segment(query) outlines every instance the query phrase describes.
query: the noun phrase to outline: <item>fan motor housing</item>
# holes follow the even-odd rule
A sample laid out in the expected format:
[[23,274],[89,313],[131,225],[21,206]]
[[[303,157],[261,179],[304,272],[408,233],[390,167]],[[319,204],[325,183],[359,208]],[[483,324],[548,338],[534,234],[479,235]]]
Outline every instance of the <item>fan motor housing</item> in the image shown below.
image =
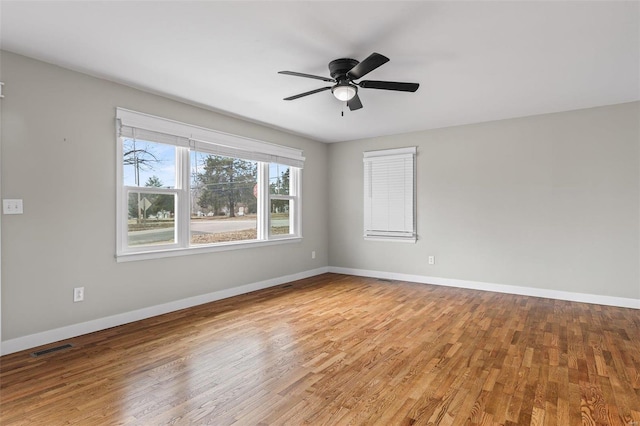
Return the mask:
[[349,58],[342,58],[334,60],[329,63],[329,69],[331,77],[338,81],[347,79],[346,74],[354,67],[359,64],[359,61]]

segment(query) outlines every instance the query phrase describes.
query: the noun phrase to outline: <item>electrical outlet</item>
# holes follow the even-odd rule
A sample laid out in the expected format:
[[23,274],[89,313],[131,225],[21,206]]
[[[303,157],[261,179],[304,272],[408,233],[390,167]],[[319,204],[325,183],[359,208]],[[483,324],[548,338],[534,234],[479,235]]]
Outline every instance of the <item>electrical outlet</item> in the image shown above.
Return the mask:
[[82,302],[84,299],[84,287],[76,287],[78,288],[74,288],[73,299],[74,302]]
[[428,259],[428,264],[430,265],[434,265],[435,263],[435,256],[429,256]]
[[3,214],[23,214],[23,199],[3,199]]
[[314,259],[316,258],[316,253],[317,252],[313,251],[311,253],[311,258]]

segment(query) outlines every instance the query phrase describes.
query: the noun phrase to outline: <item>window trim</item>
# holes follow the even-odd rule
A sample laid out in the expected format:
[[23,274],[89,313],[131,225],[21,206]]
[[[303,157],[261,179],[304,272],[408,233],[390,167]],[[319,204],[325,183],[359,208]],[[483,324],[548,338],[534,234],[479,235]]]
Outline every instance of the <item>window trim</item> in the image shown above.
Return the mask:
[[[305,159],[301,150],[221,132],[121,108],[116,108],[117,159],[116,172],[116,262],[124,262],[267,246],[302,241],[301,174]],[[259,188],[257,204],[262,214],[258,215],[261,220],[257,225],[258,231],[257,239],[225,242],[202,245],[191,245],[190,224],[191,213],[190,190],[190,151],[199,147],[206,147],[201,151],[215,155],[229,156],[258,162]],[[175,226],[176,242],[171,244],[129,247],[128,242],[128,197],[130,191],[150,193],[176,194]],[[124,173],[123,156],[123,140],[134,137],[176,146],[176,188],[157,188],[125,186],[123,180]],[[269,163],[277,163],[289,166],[295,178],[290,183],[292,193],[288,197],[293,200],[294,212],[290,216],[290,223],[295,233],[278,236],[270,236],[269,191]]]

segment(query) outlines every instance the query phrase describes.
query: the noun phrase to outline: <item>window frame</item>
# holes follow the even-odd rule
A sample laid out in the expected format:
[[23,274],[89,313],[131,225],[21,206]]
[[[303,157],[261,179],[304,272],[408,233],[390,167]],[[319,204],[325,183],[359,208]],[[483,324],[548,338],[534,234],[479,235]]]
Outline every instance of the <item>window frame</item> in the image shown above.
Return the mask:
[[[220,132],[117,107],[116,112],[116,138],[117,142],[116,191],[116,262],[151,259],[249,248],[302,241],[301,177],[305,158],[300,150]],[[204,153],[254,161],[258,164],[257,234],[256,239],[204,244],[191,245],[190,152],[204,146],[208,148]],[[175,242],[167,244],[132,246],[128,245],[128,197],[130,192],[157,194],[171,194],[175,196],[174,228]],[[132,139],[132,128],[133,137],[151,142],[173,145],[176,150],[176,183],[174,188],[162,188],[124,185],[123,145],[126,139]],[[269,163],[285,164],[290,167],[290,193],[287,197],[296,208],[290,214],[290,226],[293,233],[270,236]],[[136,129],[141,136],[135,136]]]
[[[127,186],[123,188],[122,197],[123,208],[128,208],[129,198],[129,193],[152,194],[174,195],[174,201],[176,207],[180,205],[179,199],[180,195],[178,190],[162,188],[138,187]],[[179,248],[179,232],[180,232],[178,224],[179,214],[178,209],[175,209],[174,216],[174,243],[154,244],[153,247],[158,250]],[[125,221],[120,230],[122,240],[124,244],[123,248],[125,252],[129,252],[134,253],[138,251],[138,246],[129,246],[128,241],[128,210]]]
[[[270,239],[274,240],[290,238],[296,235],[295,230],[300,229],[296,225],[301,219],[299,204],[300,204],[300,183],[301,169],[289,166],[289,194],[271,194],[269,183],[269,172],[268,167],[266,173],[266,194],[268,194],[266,207],[269,212],[268,218],[268,222],[266,230]],[[289,225],[290,229],[294,229],[294,233],[284,234],[271,234],[271,218],[270,209],[272,200],[282,200],[290,202],[289,213]]]

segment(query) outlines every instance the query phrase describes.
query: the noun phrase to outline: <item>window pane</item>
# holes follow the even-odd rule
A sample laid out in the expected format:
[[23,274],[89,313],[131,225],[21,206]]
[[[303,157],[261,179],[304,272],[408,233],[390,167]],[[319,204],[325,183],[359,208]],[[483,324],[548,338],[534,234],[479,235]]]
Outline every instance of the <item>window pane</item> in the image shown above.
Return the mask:
[[279,164],[271,163],[269,166],[269,186],[270,194],[286,195],[290,195],[290,170],[289,166]]
[[291,234],[290,220],[291,200],[270,200],[270,235],[282,235]]
[[128,198],[128,246],[134,246],[164,244],[170,244],[175,243],[175,194],[153,194],[134,192],[130,192]]
[[191,190],[191,244],[209,244],[232,241],[253,240],[257,238],[257,162],[196,152],[191,152],[191,173],[192,177]]
[[176,182],[176,146],[141,140],[128,139],[124,139],[123,144],[123,164],[124,186],[152,187],[175,188]]

